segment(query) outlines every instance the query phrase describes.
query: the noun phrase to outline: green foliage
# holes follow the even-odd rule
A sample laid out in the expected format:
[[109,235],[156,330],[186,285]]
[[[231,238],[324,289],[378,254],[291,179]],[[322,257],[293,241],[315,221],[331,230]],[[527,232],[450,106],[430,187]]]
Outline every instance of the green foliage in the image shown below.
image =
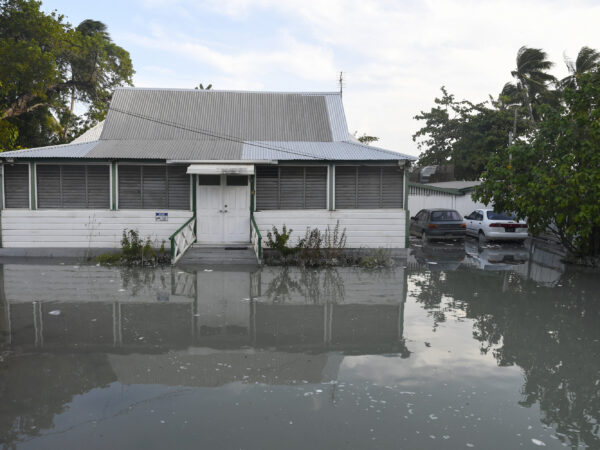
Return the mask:
[[[80,126],[90,126],[103,119],[114,88],[126,84],[131,84],[133,72],[132,64],[128,52],[112,42],[103,23],[91,20],[84,21],[76,29],[65,21],[63,16],[55,12],[47,14],[40,10],[41,2],[30,0],[0,0],[0,104],[0,123],[6,129],[8,123],[20,130],[15,146],[28,147],[55,143],[67,141],[78,134]],[[85,118],[76,116],[73,111],[75,101],[85,103],[88,107]],[[0,136],[0,147],[4,148],[11,143]]]
[[198,86],[194,87],[195,90],[211,90],[212,88],[212,84],[208,84],[205,88],[204,86],[201,82]]
[[487,203],[493,203],[498,210],[514,211],[520,218],[527,218],[532,234],[538,234],[549,229],[553,231],[568,250],[577,257],[600,256],[600,170],[600,72],[593,72],[578,76],[578,85],[576,89],[566,88],[564,92],[564,104],[558,109],[547,107],[543,109],[544,120],[539,123],[529,142],[523,141],[509,148],[503,148],[491,158],[483,176],[484,183],[476,189],[475,198]]
[[381,268],[388,267],[392,266],[394,261],[391,256],[391,252],[389,249],[381,248],[375,248],[373,249],[369,249],[368,253],[360,258],[359,265],[364,268],[371,269]]
[[502,100],[474,104],[468,101],[456,101],[454,96],[442,87],[442,97],[435,99],[436,106],[428,112],[422,112],[414,118],[425,122],[424,126],[413,135],[413,139],[422,151],[419,161],[419,166],[454,164],[455,175],[460,179],[474,180],[479,178],[484,169],[489,157],[495,153],[499,147],[506,145],[508,134],[513,126],[513,113]]
[[153,266],[170,262],[170,256],[165,255],[165,242],[163,241],[157,255],[152,245],[152,241],[149,239],[144,240],[140,238],[138,230],[123,230],[121,242],[121,251],[117,253],[110,252],[99,255],[95,260],[101,264],[116,264],[128,266],[149,265]]
[[[357,140],[362,143],[368,145],[373,142],[375,142],[379,141],[379,138],[375,136],[368,135],[365,133],[361,134],[363,135],[357,137]],[[357,132],[353,133],[356,137],[357,133]]]
[[265,244],[266,246],[275,250],[284,257],[292,254],[298,251],[298,247],[289,247],[288,243],[290,236],[293,231],[292,229],[287,230],[286,225],[283,224],[281,234],[278,230],[276,226],[273,226],[272,231],[267,232],[267,239]]

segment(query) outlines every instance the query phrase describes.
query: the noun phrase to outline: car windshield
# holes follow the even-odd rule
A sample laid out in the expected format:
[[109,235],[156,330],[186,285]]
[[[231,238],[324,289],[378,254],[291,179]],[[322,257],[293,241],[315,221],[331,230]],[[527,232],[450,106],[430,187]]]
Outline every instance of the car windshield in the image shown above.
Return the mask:
[[490,220],[517,220],[515,216],[512,214],[506,212],[502,212],[498,213],[497,212],[487,211],[487,218]]
[[458,221],[462,220],[460,215],[455,211],[450,210],[446,211],[433,211],[431,214],[431,221],[433,222],[454,221]]

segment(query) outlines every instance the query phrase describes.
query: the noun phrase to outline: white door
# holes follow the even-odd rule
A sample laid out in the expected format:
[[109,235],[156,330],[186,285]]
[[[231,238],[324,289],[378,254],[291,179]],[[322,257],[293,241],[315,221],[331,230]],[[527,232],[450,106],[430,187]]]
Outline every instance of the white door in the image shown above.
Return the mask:
[[197,189],[197,238],[199,244],[219,244],[248,243],[250,226],[250,190],[247,176],[217,175],[199,175]]

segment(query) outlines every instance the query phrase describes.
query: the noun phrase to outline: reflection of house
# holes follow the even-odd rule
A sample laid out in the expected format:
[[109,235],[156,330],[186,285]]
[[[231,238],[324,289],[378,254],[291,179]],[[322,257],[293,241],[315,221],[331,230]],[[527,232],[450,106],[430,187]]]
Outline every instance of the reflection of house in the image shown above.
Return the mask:
[[[306,272],[300,270],[270,269],[260,272],[185,272],[174,269],[144,270],[140,271],[109,269],[94,266],[79,268],[64,266],[5,265],[3,269],[4,327],[9,345],[30,350],[83,352],[96,351],[112,353],[162,353],[167,350],[181,350],[192,347],[232,350],[249,347],[316,353],[332,350],[353,354],[394,352],[402,349],[404,295],[404,270],[396,269],[386,275],[362,272],[358,278],[354,269],[342,269],[329,272],[321,278],[315,278],[316,271],[311,272],[310,283],[306,283]],[[275,293],[278,289],[293,293],[293,300],[286,303]],[[389,277],[388,283],[381,283],[381,276]],[[25,280],[29,280],[28,287],[21,289]]]

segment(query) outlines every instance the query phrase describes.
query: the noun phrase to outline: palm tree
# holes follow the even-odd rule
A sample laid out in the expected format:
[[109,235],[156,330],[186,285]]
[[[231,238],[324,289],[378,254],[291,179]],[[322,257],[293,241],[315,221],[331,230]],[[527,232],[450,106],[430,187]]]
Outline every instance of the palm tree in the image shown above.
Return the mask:
[[553,63],[547,59],[547,53],[541,49],[531,48],[524,46],[518,50],[516,61],[516,69],[511,72],[516,81],[516,88],[522,92],[522,97],[529,112],[530,120],[535,124],[534,107],[534,103],[541,103],[550,96],[549,85],[556,81],[554,76],[546,72],[553,66]]
[[581,75],[588,72],[600,69],[600,52],[586,46],[581,48],[575,61],[572,60],[565,55],[565,63],[569,71],[570,75],[564,78],[560,81],[560,85],[563,89],[564,87],[575,88],[577,85],[577,78]]

